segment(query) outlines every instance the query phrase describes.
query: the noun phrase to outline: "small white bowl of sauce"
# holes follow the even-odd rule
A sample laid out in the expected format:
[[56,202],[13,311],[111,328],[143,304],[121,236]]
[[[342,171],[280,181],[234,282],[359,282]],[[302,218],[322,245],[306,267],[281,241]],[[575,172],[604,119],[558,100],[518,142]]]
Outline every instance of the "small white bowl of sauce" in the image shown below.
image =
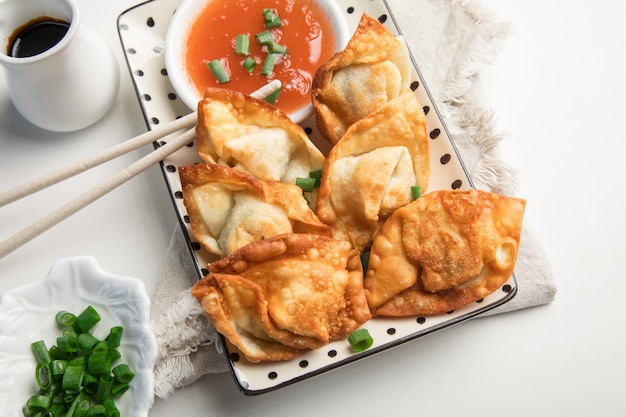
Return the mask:
[[[274,104],[297,124],[314,114],[311,102],[311,84],[316,71],[338,51],[344,48],[351,36],[342,12],[335,0],[183,0],[171,20],[166,37],[165,60],[168,75],[179,97],[188,107],[195,110],[207,87],[227,88],[249,94],[276,78],[283,84]],[[248,39],[248,48],[237,52],[237,38],[239,34]],[[219,61],[218,72],[224,71],[222,81],[209,67],[209,63]],[[271,33],[269,42],[261,43],[256,36],[263,33]],[[273,16],[277,26],[266,27],[266,12],[269,17]],[[273,66],[265,62],[275,58]],[[248,65],[253,61],[253,69]]]

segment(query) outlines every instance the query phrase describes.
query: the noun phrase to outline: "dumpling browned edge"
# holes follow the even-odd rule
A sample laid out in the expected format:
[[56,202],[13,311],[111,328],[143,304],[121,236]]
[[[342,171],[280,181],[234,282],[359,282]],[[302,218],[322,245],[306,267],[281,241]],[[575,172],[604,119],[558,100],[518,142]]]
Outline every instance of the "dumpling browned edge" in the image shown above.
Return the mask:
[[[408,259],[402,240],[402,217],[408,208],[403,208],[396,212],[383,227],[381,235],[390,240],[377,243],[387,250],[388,262],[384,267],[389,269],[385,274],[385,279],[378,284],[371,273],[366,276],[365,289],[373,316],[393,316],[397,317],[414,316],[428,316],[446,313],[464,306],[490,295],[503,285],[513,274],[515,263],[504,267],[498,264],[498,259],[489,259],[481,274],[453,288],[435,292],[426,291],[420,284],[417,276],[421,273],[420,266]],[[470,190],[468,191],[438,191],[430,194],[435,195],[442,193],[465,193],[476,194],[483,198],[490,198],[511,204],[511,213],[502,217],[500,226],[510,230],[510,235],[506,236],[507,243],[513,240],[518,246],[521,238],[522,219],[526,201],[521,199],[497,195],[482,191]],[[381,264],[375,253],[370,259],[370,265],[377,269]],[[384,292],[385,285],[395,289]],[[515,247],[515,259],[519,248]],[[377,290],[376,285],[382,285]]]
[[[365,64],[368,59],[359,59],[373,51],[385,51],[385,42],[398,42],[396,38],[377,20],[364,13],[361,17],[356,30],[344,50],[338,52],[326,63],[319,68],[312,81],[312,103],[315,109],[316,125],[321,136],[333,144],[338,142],[352,123],[347,123],[339,117],[333,109],[333,104],[326,101],[324,95],[324,90],[331,82],[335,71],[341,68],[346,67],[362,60]],[[372,55],[376,60],[384,59],[384,54],[379,53]]]

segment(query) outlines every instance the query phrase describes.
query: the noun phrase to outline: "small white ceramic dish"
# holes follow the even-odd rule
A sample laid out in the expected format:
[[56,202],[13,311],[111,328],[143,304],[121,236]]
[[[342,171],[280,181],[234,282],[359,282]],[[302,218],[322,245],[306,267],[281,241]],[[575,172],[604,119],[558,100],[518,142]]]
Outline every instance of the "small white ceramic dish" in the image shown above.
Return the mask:
[[154,399],[153,369],[157,354],[157,344],[149,321],[150,301],[143,283],[138,279],[110,274],[104,271],[93,257],[78,257],[61,260],[54,265],[45,278],[27,285],[8,291],[0,296],[0,386],[0,409],[5,417],[22,417],[22,407],[28,398],[37,391],[35,376],[35,363],[30,346],[32,342],[43,339],[49,347],[55,344],[60,331],[55,322],[56,311],[64,310],[78,314],[90,304],[100,313],[101,319],[92,332],[96,337],[105,338],[112,326],[120,325],[124,328],[120,350],[122,355],[121,362],[128,364],[135,374],[128,391],[115,402],[123,417],[146,417]]
[[[177,8],[169,24],[165,41],[165,63],[169,78],[180,99],[192,110],[196,110],[198,102],[202,99],[188,74],[185,64],[184,56],[191,26],[205,6],[213,0],[183,0]],[[328,15],[333,26],[337,50],[343,49],[349,40],[351,36],[344,14],[335,0],[314,0],[320,5],[322,10]],[[296,123],[300,123],[311,116],[313,112],[313,105],[309,103],[288,116]]]

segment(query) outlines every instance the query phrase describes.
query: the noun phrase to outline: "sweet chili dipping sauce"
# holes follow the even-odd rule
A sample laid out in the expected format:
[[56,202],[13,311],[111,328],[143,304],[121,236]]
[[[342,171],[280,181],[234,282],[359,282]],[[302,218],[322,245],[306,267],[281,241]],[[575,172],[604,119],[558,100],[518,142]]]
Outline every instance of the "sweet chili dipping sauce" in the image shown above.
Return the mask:
[[[322,10],[313,0],[215,0],[207,4],[191,27],[187,48],[186,63],[187,69],[201,96],[207,87],[220,87],[235,90],[249,94],[274,79],[281,80],[283,88],[275,105],[288,114],[310,102],[311,83],[317,69],[332,57],[336,50],[336,46],[331,23]],[[286,47],[289,53],[280,56],[270,74],[262,76],[261,71],[267,53],[267,46],[260,45],[255,35],[269,29],[274,34],[275,42]],[[235,53],[235,40],[238,34],[249,34],[249,56],[256,60],[256,67],[250,74],[242,65],[246,57]],[[208,62],[218,59],[230,77],[230,81],[223,83],[219,82],[208,67]],[[274,8],[281,20],[281,27],[265,28],[263,9]]]

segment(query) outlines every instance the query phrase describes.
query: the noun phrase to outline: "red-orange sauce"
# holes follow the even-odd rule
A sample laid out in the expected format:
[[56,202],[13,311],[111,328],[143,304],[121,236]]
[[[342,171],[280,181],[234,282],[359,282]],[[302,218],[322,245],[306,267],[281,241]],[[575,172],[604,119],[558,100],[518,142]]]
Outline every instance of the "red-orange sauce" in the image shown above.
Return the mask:
[[[215,0],[207,4],[191,27],[187,48],[186,63],[187,69],[201,96],[208,86],[227,88],[250,94],[273,79],[279,79],[284,86],[275,105],[288,114],[310,102],[310,95],[312,79],[320,65],[329,60],[336,51],[336,46],[331,23],[320,7],[312,0]],[[255,35],[265,30],[263,14],[263,8],[275,8],[282,21],[282,26],[270,29],[278,43],[288,48],[288,54],[277,63],[272,74],[265,76],[260,73],[267,53],[257,41]],[[251,75],[240,65],[246,57],[235,54],[235,39],[238,34],[248,34],[250,38],[250,55],[257,60],[257,67]],[[230,76],[230,82],[220,84],[206,65],[216,58],[222,62]]]

